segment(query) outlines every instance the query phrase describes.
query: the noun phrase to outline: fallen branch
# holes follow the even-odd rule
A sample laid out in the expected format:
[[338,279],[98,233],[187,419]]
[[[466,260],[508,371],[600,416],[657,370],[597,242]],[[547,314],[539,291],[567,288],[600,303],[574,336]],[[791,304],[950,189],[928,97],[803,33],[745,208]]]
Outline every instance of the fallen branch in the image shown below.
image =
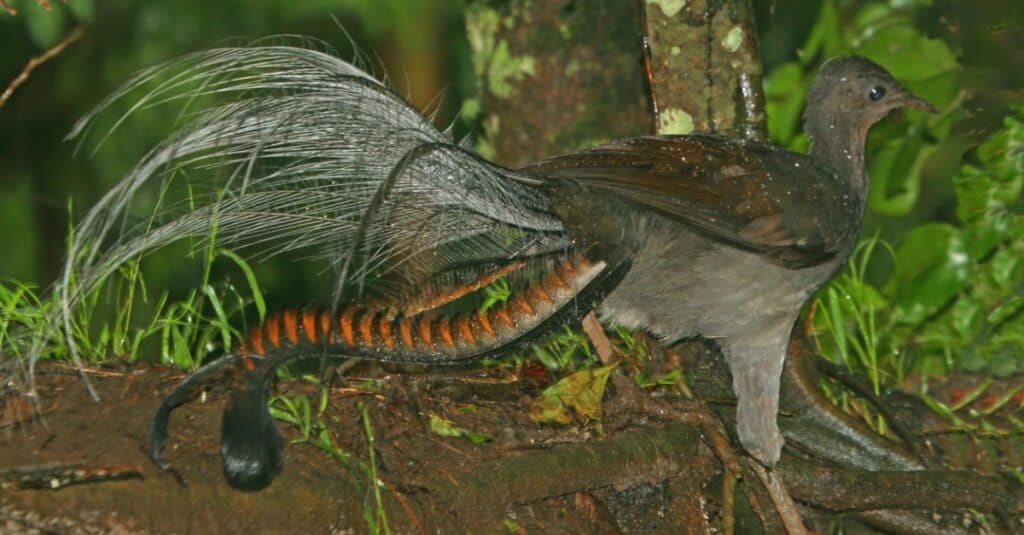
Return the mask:
[[628,487],[644,482],[659,482],[684,470],[690,478],[702,474],[707,478],[716,471],[715,467],[703,465],[697,453],[698,436],[695,428],[671,423],[663,428],[628,431],[606,440],[563,445],[552,449],[531,451],[480,464],[472,465],[456,474],[441,474],[416,485],[425,488],[451,506],[452,510],[490,510],[500,515],[512,505],[532,503],[548,498],[610,486]]
[[858,511],[884,509],[923,509],[937,511],[952,511],[970,509],[986,512],[1024,513],[1024,485],[1015,484],[1007,478],[983,475],[970,471],[927,470],[923,471],[869,471],[830,466],[793,457],[786,459],[778,466],[786,483],[795,499],[836,511]]

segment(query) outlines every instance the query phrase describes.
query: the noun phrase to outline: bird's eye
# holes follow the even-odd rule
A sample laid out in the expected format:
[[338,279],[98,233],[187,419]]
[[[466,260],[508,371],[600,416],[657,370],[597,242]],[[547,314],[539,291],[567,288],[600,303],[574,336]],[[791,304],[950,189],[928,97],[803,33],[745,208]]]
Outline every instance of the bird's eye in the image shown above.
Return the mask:
[[876,102],[880,100],[885,96],[886,92],[885,88],[881,86],[875,86],[870,90],[869,95],[870,100]]

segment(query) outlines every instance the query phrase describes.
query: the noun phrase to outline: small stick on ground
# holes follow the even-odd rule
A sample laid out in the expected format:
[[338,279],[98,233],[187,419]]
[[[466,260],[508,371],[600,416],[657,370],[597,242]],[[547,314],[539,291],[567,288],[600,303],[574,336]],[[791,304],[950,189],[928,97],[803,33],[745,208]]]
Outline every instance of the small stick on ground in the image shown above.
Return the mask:
[[97,467],[88,467],[78,462],[70,463],[54,463],[9,469],[0,471],[0,488],[7,488],[57,490],[71,485],[133,479],[143,479],[141,474],[135,467],[124,465]]
[[425,534],[429,533],[421,520],[402,493],[392,485],[385,482],[384,484],[405,512],[407,520],[417,529],[418,533]]
[[0,6],[12,17],[17,15],[17,10],[10,6],[6,0],[0,0]]
[[613,360],[613,350],[610,342],[602,326],[598,320],[594,311],[590,311],[582,320],[582,328],[594,347],[603,365],[607,365],[611,364]]
[[755,473],[768,493],[789,535],[805,535],[809,533],[802,521],[798,508],[779,477],[774,472],[770,472],[754,460],[749,460],[748,465]]
[[79,39],[84,35],[84,28],[78,27],[70,33],[56,45],[46,51],[42,54],[31,58],[16,78],[12,80],[5,90],[0,96],[0,107],[2,107],[13,94],[16,89],[27,81],[32,71],[41,65],[59,54],[68,46]]

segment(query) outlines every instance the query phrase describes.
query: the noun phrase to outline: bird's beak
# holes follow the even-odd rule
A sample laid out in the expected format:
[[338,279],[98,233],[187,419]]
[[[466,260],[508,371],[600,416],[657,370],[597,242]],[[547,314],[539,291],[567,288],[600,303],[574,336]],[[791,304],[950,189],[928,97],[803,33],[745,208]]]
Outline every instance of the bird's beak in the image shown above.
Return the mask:
[[923,110],[932,113],[936,113],[940,110],[927,101],[907,91],[903,94],[903,105],[909,107]]

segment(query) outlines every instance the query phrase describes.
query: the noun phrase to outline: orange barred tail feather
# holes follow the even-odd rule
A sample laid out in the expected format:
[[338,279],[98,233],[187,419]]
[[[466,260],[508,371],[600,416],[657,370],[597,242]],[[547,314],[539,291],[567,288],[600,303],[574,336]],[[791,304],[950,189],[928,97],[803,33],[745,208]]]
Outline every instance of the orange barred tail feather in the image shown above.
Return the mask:
[[[265,322],[249,331],[235,350],[237,354],[271,358],[275,361],[286,360],[308,353],[399,362],[448,363],[474,359],[506,349],[509,344],[521,342],[539,328],[543,331],[553,318],[563,316],[566,308],[579,309],[591,305],[578,302],[594,286],[608,287],[609,271],[606,262],[592,262],[580,255],[562,262],[524,290],[513,295],[504,304],[476,314],[440,315],[433,308],[413,313],[353,304],[339,310],[334,321],[315,321],[319,312],[304,310],[286,310],[270,316]],[[472,283],[464,286],[481,287]]]
[[[231,376],[236,382],[222,421],[222,455],[224,474],[232,487],[248,491],[260,490],[270,484],[283,465],[283,443],[266,405],[275,368],[291,360],[327,355],[387,361],[449,364],[481,358],[536,339],[564,324],[579,319],[615,287],[630,267],[627,261],[611,267],[604,261],[592,262],[581,255],[563,261],[504,304],[474,314],[442,315],[432,309],[400,312],[351,304],[333,316],[324,311],[287,309],[271,316],[247,333],[231,353],[201,368],[176,388],[160,405],[149,430],[149,454],[164,469],[170,468],[161,458],[166,441],[170,412],[198,395],[204,385]],[[483,284],[471,284],[455,289],[464,295],[467,288],[479,289]],[[451,302],[452,291],[447,298],[424,302]]]

